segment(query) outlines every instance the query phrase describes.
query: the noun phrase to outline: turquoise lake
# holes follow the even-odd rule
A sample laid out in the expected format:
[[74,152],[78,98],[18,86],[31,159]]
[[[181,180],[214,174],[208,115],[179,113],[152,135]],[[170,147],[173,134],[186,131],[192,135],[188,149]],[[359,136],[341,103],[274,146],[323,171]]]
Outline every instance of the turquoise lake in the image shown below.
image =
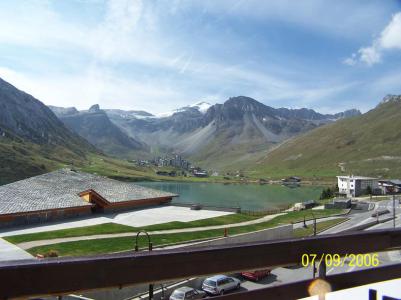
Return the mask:
[[206,183],[166,182],[138,182],[137,184],[147,187],[161,190],[177,194],[180,196],[174,199],[173,203],[191,204],[195,203],[200,204],[219,207],[241,207],[242,209],[257,210],[273,209],[281,206],[313,199],[318,200],[323,187],[310,186],[292,187],[278,185],[238,184]]

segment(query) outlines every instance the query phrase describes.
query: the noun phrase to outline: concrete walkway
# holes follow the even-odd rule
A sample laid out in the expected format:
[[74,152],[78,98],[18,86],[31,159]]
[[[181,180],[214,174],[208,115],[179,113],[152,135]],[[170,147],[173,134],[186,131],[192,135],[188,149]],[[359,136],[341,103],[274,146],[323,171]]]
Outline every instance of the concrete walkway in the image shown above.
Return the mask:
[[13,244],[12,244],[5,240],[0,238],[0,261],[7,261],[18,260],[29,259],[33,259],[34,257],[19,247]]
[[[105,238],[128,237],[132,237],[136,236],[137,232],[130,232],[126,233],[106,234],[97,235],[83,236],[42,240],[21,243],[17,246],[23,249],[29,249],[34,247],[55,244],[59,243],[76,241],[87,240],[91,240]],[[154,235],[161,234],[166,234],[181,233],[202,231],[209,230],[230,228],[256,224],[269,221],[278,216],[285,214],[285,213],[276,214],[265,216],[261,218],[249,221],[237,223],[223,225],[209,226],[189,228],[178,229],[164,230],[155,231],[151,231],[148,233]]]

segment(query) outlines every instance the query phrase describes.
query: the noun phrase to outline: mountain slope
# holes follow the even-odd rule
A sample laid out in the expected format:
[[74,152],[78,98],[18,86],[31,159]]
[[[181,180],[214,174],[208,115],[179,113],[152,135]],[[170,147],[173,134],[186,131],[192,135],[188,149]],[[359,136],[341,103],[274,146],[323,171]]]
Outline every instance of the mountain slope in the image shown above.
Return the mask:
[[[266,153],[268,149],[281,142],[291,137],[315,128],[317,126],[311,122],[294,118],[286,118],[278,116],[276,110],[257,101],[251,98],[241,96],[228,99],[224,104],[218,104],[211,107],[206,113],[203,122],[208,125],[206,127],[209,133],[203,135],[205,138],[196,149],[192,146],[194,141],[189,140],[186,144],[187,148],[182,148],[185,154],[190,155],[193,160],[203,162],[208,166],[222,169],[241,168],[251,163],[252,164]],[[180,145],[184,145],[182,141]]]
[[4,183],[17,179],[23,178],[45,172],[52,169],[59,164],[81,164],[85,159],[86,153],[96,150],[82,138],[68,130],[60,120],[55,116],[53,112],[42,103],[30,95],[19,90],[0,78],[0,183]]
[[141,151],[145,152],[147,150],[144,144],[137,141],[123,132],[121,129],[111,122],[106,112],[100,109],[98,105],[94,105],[87,111],[79,111],[72,109],[66,109],[51,107],[52,110],[57,114],[60,119],[67,127],[81,136],[102,151],[107,154],[124,158],[135,158]]
[[374,109],[362,115],[332,123],[316,129],[288,141],[268,154],[264,159],[260,161],[255,174],[275,176],[298,175],[311,177],[316,176],[333,176],[341,173],[390,177],[401,177],[401,96],[389,96]]

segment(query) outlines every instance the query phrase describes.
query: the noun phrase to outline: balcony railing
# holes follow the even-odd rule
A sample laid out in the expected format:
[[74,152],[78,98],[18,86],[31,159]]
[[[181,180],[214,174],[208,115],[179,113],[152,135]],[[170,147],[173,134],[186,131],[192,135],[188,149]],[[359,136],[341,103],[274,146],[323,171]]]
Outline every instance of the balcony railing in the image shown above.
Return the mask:
[[[162,250],[150,252],[134,252],[87,257],[57,258],[53,259],[4,262],[0,263],[0,299],[8,299],[48,295],[59,295],[104,288],[113,288],[141,284],[166,282],[175,279],[180,279],[219,273],[224,273],[275,266],[280,266],[299,263],[303,254],[315,253],[319,255],[324,254],[336,254],[343,255],[353,253],[367,253],[401,249],[401,229],[392,229],[319,236],[297,239],[274,240],[265,242],[187,249]],[[401,277],[401,264],[397,264],[335,275],[325,277],[334,290]],[[242,292],[221,296],[221,299],[266,299],[270,297],[274,299],[294,299],[308,296],[307,289],[311,279],[297,282],[258,290]]]

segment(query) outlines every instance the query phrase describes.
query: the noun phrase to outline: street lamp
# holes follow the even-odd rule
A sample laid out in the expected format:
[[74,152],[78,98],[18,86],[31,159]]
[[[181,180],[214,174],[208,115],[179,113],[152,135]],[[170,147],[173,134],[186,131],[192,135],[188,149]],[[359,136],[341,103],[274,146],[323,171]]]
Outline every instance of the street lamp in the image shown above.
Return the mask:
[[[316,219],[313,213],[311,212],[313,219],[313,236],[316,236],[317,231],[316,228]],[[304,228],[307,228],[308,227],[306,223],[306,216],[304,216],[303,225]]]
[[[138,243],[138,239],[140,234],[143,233],[147,236],[148,240],[148,251],[152,251],[153,249],[153,247],[150,236],[146,231],[142,230],[141,230],[137,233],[135,241],[135,252],[138,252],[139,250]],[[152,300],[153,298],[153,292],[154,288],[153,284],[149,284],[149,300]]]
[[[313,236],[316,236],[316,219],[313,213],[314,212],[311,212],[313,219]],[[316,269],[315,260],[313,262],[313,278],[315,278]]]
[[394,230],[396,226],[396,220],[395,222],[396,218],[396,215],[395,210],[396,212],[395,207],[395,195],[393,195],[393,226]]
[[313,219],[313,236],[316,236],[317,232],[316,223],[316,218],[312,212],[311,212]]
[[161,284],[161,298],[159,299],[164,300],[165,298],[165,288],[164,284]]

